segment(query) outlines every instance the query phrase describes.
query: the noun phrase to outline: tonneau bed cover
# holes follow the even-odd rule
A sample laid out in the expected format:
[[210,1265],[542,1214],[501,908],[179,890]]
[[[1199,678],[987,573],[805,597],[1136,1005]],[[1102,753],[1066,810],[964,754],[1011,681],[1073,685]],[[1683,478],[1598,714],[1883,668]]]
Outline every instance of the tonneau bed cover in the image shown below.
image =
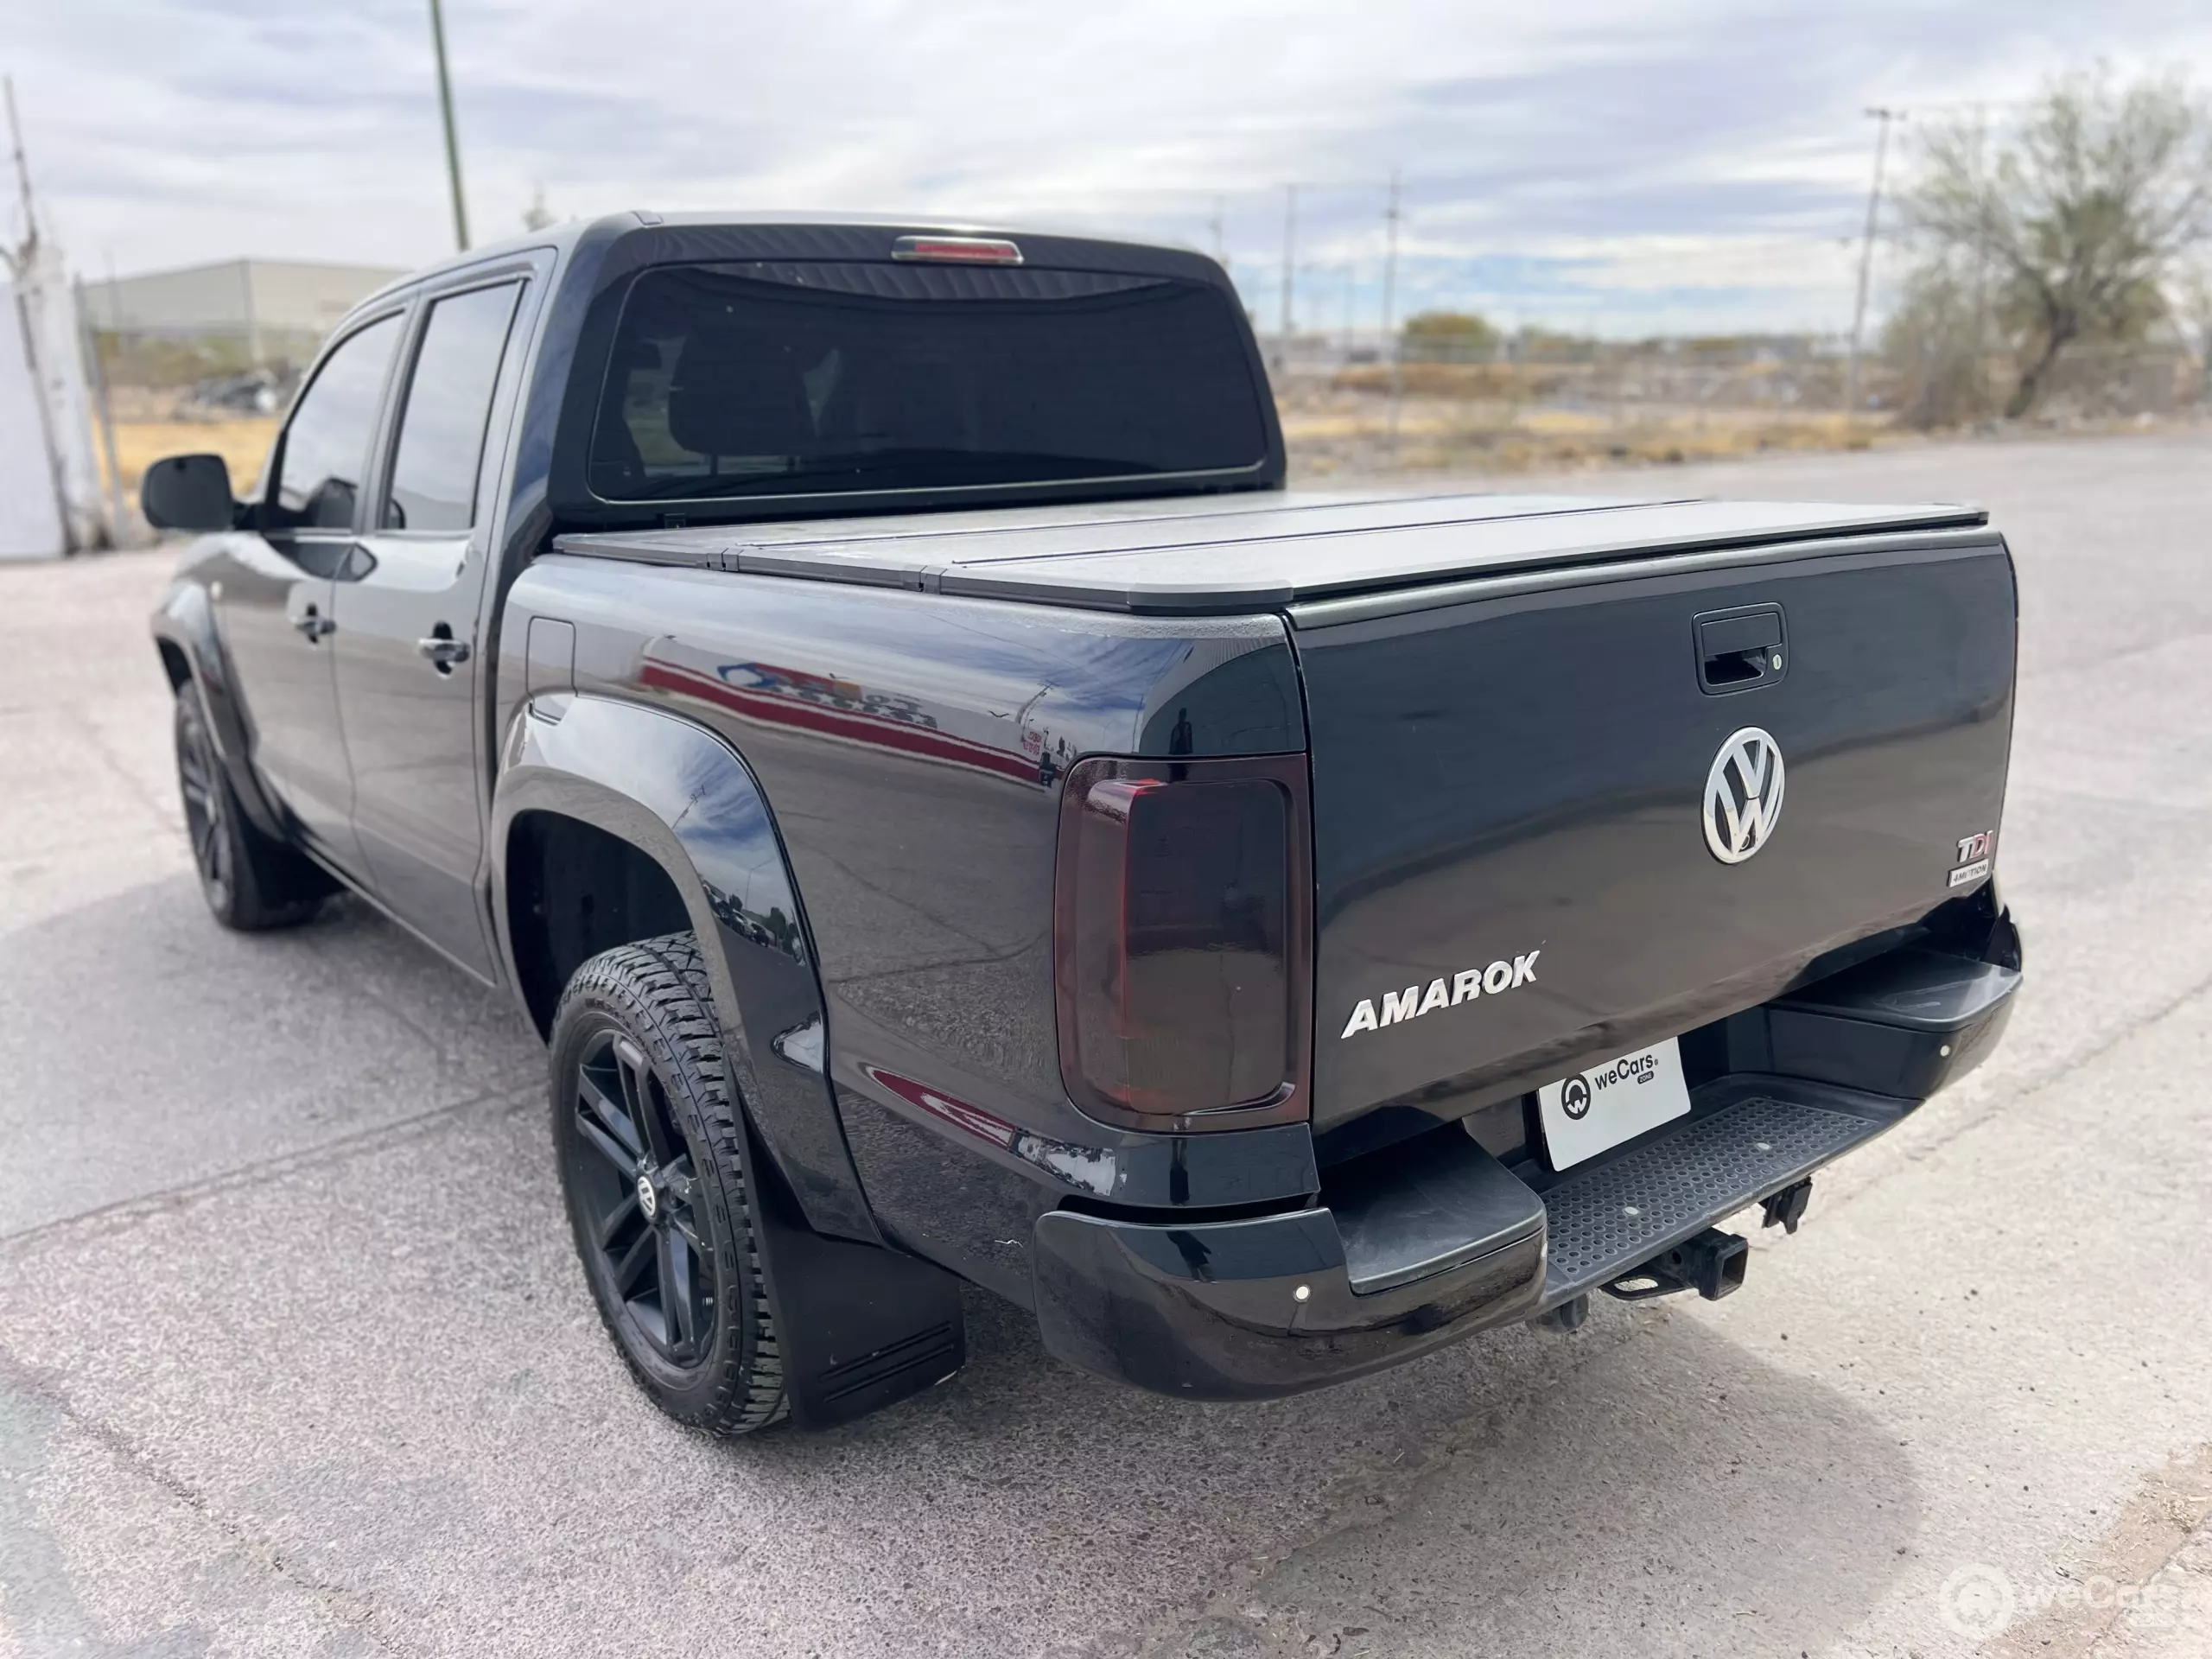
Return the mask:
[[1987,522],[1982,509],[1956,505],[1886,505],[1543,495],[1368,496],[1302,492],[791,522],[709,525],[563,535],[555,546],[565,553],[1122,612],[1186,614],[1287,608],[1300,602],[1606,560],[1915,531],[1976,529]]

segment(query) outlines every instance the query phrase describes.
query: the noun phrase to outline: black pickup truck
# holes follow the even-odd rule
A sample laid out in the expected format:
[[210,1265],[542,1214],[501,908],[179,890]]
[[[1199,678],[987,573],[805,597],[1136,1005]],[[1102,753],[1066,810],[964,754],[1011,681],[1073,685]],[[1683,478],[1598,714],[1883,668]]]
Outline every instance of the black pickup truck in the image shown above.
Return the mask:
[[624,1359],[664,1409],[714,1432],[838,1422],[949,1377],[964,1358],[961,1280],[1030,1307],[1052,1353],[1104,1376],[1190,1399],[1259,1398],[1351,1378],[1504,1322],[1580,1323],[1591,1296],[1733,1290],[1745,1244],[1714,1224],[1753,1204],[1794,1232],[1816,1169],[1900,1120],[1996,1041],[2020,975],[2019,942],[1992,878],[2012,729],[2016,598],[2008,550],[1976,510],[1535,496],[1287,493],[1283,444],[1252,332],[1220,268],[1191,251],[1056,236],[635,213],[461,257],[365,301],[326,346],[246,501],[213,455],[157,463],[142,493],[154,523],[197,533],[155,619],[197,869],[219,921],[249,930],[300,921],[344,886],[473,976],[510,987],[550,1046],[556,1154],[586,1279]]

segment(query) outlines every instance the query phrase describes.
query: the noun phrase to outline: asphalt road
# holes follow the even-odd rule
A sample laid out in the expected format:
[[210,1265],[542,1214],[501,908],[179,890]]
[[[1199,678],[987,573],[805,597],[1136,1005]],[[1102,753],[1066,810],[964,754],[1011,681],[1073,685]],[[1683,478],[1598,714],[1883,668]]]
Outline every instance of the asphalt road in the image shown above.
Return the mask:
[[[1059,1367],[1012,1311],[970,1298],[971,1363],[953,1384],[837,1433],[709,1443],[648,1408],[604,1342],[571,1256],[548,1157],[540,1052],[518,1015],[357,906],[286,936],[229,937],[206,918],[188,867],[168,755],[168,696],[143,627],[166,563],[156,555],[0,572],[0,1656],[700,1653],[722,1655],[2202,1654],[2212,1638],[2212,443],[2199,436],[1955,447],[1667,473],[1667,486],[1737,494],[1984,500],[2013,537],[2024,591],[2019,730],[1999,868],[2029,933],[2031,981],[2004,1050],[1980,1073],[1821,1179],[1800,1235],[1758,1234],[1747,1289],[1725,1303],[1600,1307],[1573,1338],[1513,1331],[1338,1390],[1259,1408],[1197,1407],[1127,1393]],[[1979,1648],[1972,1637],[2011,1599],[2012,1626]]]

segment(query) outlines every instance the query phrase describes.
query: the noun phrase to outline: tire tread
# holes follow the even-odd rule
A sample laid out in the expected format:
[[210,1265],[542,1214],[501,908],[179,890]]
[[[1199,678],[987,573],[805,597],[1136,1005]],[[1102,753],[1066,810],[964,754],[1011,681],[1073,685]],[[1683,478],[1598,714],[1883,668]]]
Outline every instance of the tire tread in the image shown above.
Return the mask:
[[[657,1032],[702,1086],[687,1091],[699,1112],[718,1178],[728,1198],[726,1226],[746,1265],[741,1274],[725,1276],[724,1296],[742,1295],[746,1331],[738,1341],[723,1344],[721,1373],[705,1410],[683,1414],[682,1420],[717,1436],[733,1436],[773,1426],[788,1415],[788,1398],[775,1324],[766,1295],[759,1237],[742,1160],[743,1118],[713,1006],[711,987],[696,938],[687,931],[615,947],[586,962],[570,981],[554,1018],[556,1032],[575,1002],[593,997],[630,1007]],[[629,1352],[613,1311],[594,1295],[603,1323],[641,1386],[659,1401],[661,1392]]]

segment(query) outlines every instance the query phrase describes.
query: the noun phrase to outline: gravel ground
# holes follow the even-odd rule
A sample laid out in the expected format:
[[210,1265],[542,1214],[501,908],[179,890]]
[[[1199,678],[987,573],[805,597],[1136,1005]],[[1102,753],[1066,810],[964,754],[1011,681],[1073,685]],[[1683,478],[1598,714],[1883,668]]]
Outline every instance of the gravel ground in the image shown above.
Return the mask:
[[[546,1147],[541,1054],[519,1015],[357,906],[292,935],[236,938],[207,919],[188,871],[168,758],[168,697],[143,625],[166,568],[154,555],[0,574],[0,1656],[710,1652],[719,1655],[2200,1654],[2212,1649],[2212,446],[2198,436],[1941,447],[1665,472],[1685,493],[1984,500],[2013,538],[2024,583],[2020,713],[2002,870],[2029,934],[2031,981],[2004,1050],[1975,1077],[1827,1176],[1796,1238],[1759,1233],[1746,1292],[1724,1303],[1600,1307],[1573,1338],[1515,1330],[1342,1389],[1258,1408],[1194,1407],[1123,1392],[1057,1365],[1010,1310],[970,1297],[971,1364],[956,1383],[841,1432],[717,1445],[678,1431],[645,1406],[601,1337],[569,1252]],[[1588,474],[1572,487],[1644,490],[1656,476]]]

